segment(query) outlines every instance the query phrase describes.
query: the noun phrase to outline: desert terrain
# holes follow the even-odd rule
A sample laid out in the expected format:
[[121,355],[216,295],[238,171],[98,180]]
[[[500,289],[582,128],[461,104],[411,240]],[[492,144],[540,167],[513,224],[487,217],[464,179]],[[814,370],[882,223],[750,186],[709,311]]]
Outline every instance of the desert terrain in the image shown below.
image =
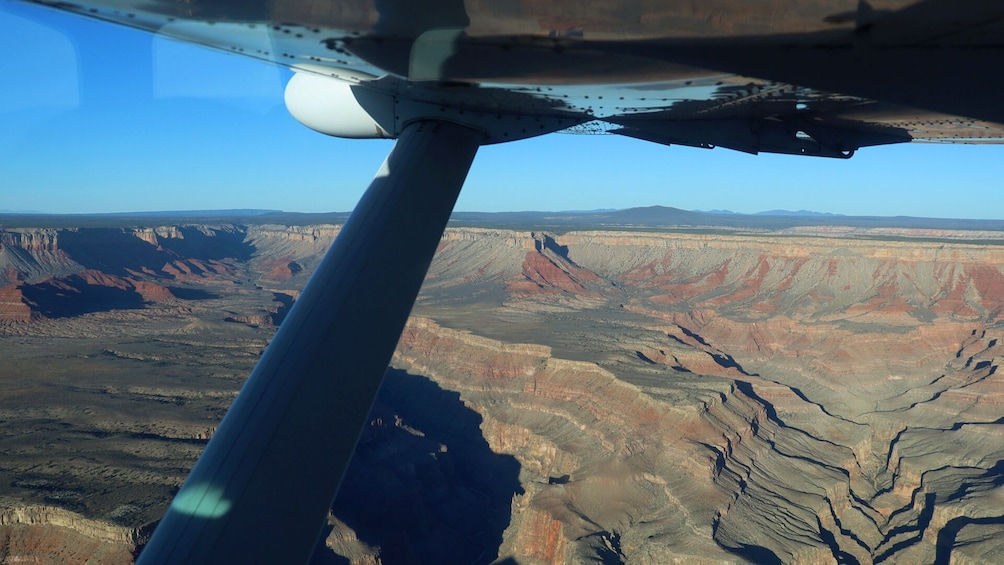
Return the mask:
[[[559,222],[541,216],[525,219],[471,217],[447,230],[314,555],[319,563],[888,563],[988,563],[1004,556],[1004,384],[997,368],[1004,349],[1004,231],[994,227],[842,225],[839,218],[802,225],[660,225],[636,220]],[[0,227],[0,563],[131,563],[134,559],[339,226],[308,221],[275,223],[259,220],[131,222]]]

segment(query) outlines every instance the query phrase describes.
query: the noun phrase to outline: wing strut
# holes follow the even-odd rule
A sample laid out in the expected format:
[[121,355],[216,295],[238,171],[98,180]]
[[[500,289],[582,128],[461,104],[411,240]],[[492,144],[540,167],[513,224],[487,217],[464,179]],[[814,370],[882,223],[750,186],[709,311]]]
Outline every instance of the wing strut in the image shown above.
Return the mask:
[[139,563],[293,563],[308,561],[390,360],[483,134],[470,128],[442,122],[418,122],[407,127],[266,350],[140,556]]

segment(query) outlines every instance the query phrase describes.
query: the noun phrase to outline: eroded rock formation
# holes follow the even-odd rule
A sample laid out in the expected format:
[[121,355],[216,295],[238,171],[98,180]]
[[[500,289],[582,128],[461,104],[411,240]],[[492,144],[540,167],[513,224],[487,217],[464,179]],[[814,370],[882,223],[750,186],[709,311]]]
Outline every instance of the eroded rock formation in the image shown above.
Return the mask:
[[[287,227],[283,226],[185,225],[148,228],[13,229],[0,231],[0,322],[24,323],[43,318],[60,318],[90,312],[142,307],[146,304],[209,295],[201,288],[251,281],[267,285],[286,295],[295,296],[309,272],[337,234],[338,226]],[[284,316],[277,310],[268,312],[234,313],[232,319],[251,324],[273,324]]]
[[151,530],[140,528],[127,528],[113,525],[103,521],[87,519],[80,515],[61,508],[48,506],[17,506],[12,508],[0,508],[0,563],[56,563],[75,564],[92,563],[125,564],[133,562],[136,549],[148,540]]
[[[588,310],[622,311],[649,319],[624,324],[658,333],[607,339],[601,345],[634,351],[633,361],[673,369],[672,381],[655,384],[621,355],[615,365],[602,350],[584,354],[623,381],[648,385],[639,390],[674,407],[703,407],[698,427],[677,416],[668,435],[683,434],[685,444],[709,457],[710,482],[717,494],[700,493],[700,502],[714,506],[711,540],[737,557],[760,562],[946,562],[955,549],[963,558],[990,559],[998,545],[987,536],[1003,523],[996,500],[1002,495],[1001,384],[996,375],[1002,329],[998,318],[1004,293],[1004,254],[998,246],[914,242],[701,235],[589,232],[552,236],[550,246],[511,245],[523,253],[542,255],[523,263],[555,265],[569,278],[496,273],[499,285],[508,285],[507,306],[539,313],[538,297],[556,293],[565,316],[593,319]],[[693,383],[676,390],[683,374],[732,379],[718,399],[696,400]],[[563,537],[566,548],[605,530],[618,537],[618,554],[632,557],[631,519],[616,525]],[[434,374],[455,374],[486,388],[470,365],[480,356],[470,353],[429,370]],[[498,317],[523,336],[569,350],[567,338],[520,326],[500,312]],[[701,537],[665,536],[665,558],[684,555]],[[467,261],[469,272],[484,273],[475,254],[442,258],[454,270]],[[474,325],[430,307],[452,325],[478,332],[488,327],[482,314]],[[582,388],[562,398],[590,398],[597,384],[583,377]],[[700,516],[683,493],[675,492],[682,516]],[[500,403],[480,402],[468,393],[488,423]],[[450,283],[432,279],[428,295],[435,302]],[[534,297],[519,294],[530,279],[542,289]],[[606,305],[578,301],[600,289]],[[485,353],[485,367],[496,364],[498,355]],[[516,456],[526,466],[540,457]],[[563,527],[581,521],[580,516],[562,521]],[[450,349],[437,344],[432,358]],[[659,477],[658,465],[650,465],[647,472]],[[582,285],[566,284],[573,274]],[[607,497],[605,510],[618,505]],[[527,317],[545,323],[544,315]],[[603,553],[595,544],[593,558]]]
[[[465,562],[565,563],[670,562],[912,563],[989,562],[1002,550],[1004,482],[1004,388],[998,368],[1004,352],[1004,246],[950,241],[954,234],[926,234],[942,241],[903,241],[903,233],[840,232],[837,228],[755,235],[635,232],[540,232],[466,228],[447,231],[376,407],[317,556],[333,551],[354,563],[433,562],[460,555]],[[48,452],[8,435],[5,453],[45,462],[7,466],[29,475],[6,488],[33,501],[70,501],[83,519],[117,524],[133,532],[151,524],[197,452],[306,277],[337,233],[337,227],[184,226],[137,230],[9,231],[0,252],[6,285],[0,289],[0,314],[13,322],[2,331],[32,344],[82,326],[109,343],[78,358],[102,361],[72,393],[99,391],[115,409],[96,404],[80,425],[72,407],[22,410],[19,405],[73,380],[64,375],[38,389],[19,385],[0,410],[2,418],[108,441],[107,454],[134,444],[146,457],[106,464],[99,449],[68,467],[80,478],[109,470],[116,506],[81,501]],[[96,289],[104,307],[78,311],[43,306],[58,293],[78,298]],[[168,320],[153,340],[138,339],[152,315]],[[156,492],[156,503],[121,502],[143,494],[133,480]],[[5,539],[35,539],[21,522]],[[137,374],[159,374],[157,383],[137,385]],[[133,539],[110,542],[128,553]],[[11,368],[31,366],[14,355]]]

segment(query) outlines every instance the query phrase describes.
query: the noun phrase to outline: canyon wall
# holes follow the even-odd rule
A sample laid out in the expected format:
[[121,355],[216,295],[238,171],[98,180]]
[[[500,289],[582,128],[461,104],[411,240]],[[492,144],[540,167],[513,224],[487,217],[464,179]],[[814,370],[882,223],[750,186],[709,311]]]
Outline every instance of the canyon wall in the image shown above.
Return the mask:
[[[588,231],[565,233],[467,228],[447,230],[370,421],[325,533],[325,547],[354,563],[433,562],[455,554],[472,563],[678,562],[843,563],[986,562],[998,554],[1004,523],[1000,502],[1004,496],[1004,388],[997,368],[1004,351],[1004,245],[951,240],[960,234],[936,234],[939,241],[838,237],[839,233],[728,234]],[[2,233],[0,307],[5,335],[52,336],[108,312],[131,312],[137,329],[144,317],[164,316],[189,344],[198,336],[272,330],[338,231],[336,226],[181,226],[131,230],[9,230]],[[142,355],[127,352],[134,372],[171,359],[151,345]],[[220,354],[185,363],[185,371],[219,374]],[[198,424],[172,420],[171,429],[212,429],[202,416]],[[250,365],[257,344],[239,345]],[[194,378],[169,390],[203,386]],[[212,402],[225,403],[229,393],[220,390]],[[128,551],[130,541],[105,541]],[[149,422],[133,426],[149,434]]]
[[[339,226],[318,226],[298,227],[263,225],[248,226],[224,224],[211,226],[191,225],[144,228],[0,229],[0,323],[24,323],[46,318],[71,317],[91,312],[141,308],[146,304],[183,300],[204,295],[205,287],[252,283],[295,298],[300,288],[338,232]],[[272,325],[282,318],[275,310],[236,314],[231,318],[242,323]]]
[[[506,325],[515,338],[551,344],[610,371],[619,381],[636,384],[655,400],[670,399],[669,406],[705,409],[702,424],[716,431],[696,431],[677,416],[686,444],[709,459],[706,482],[728,501],[703,493],[697,498],[714,506],[711,539],[734,556],[759,562],[940,562],[950,558],[987,560],[997,545],[986,537],[1004,523],[996,502],[1002,494],[1002,386],[997,370],[1002,334],[1000,314],[1004,291],[1004,247],[940,241],[888,241],[811,237],[589,232],[566,234],[524,233],[521,241],[488,244],[507,251],[502,262],[495,250],[491,262],[481,262],[477,243],[464,250],[446,243],[436,264],[473,276],[482,289],[469,299],[471,323],[442,305],[422,309],[470,332],[498,336],[488,318]],[[430,302],[448,303],[454,279],[431,277],[426,295]],[[692,395],[712,377],[732,379],[718,400],[697,400]],[[436,375],[454,372],[469,380],[478,372],[463,367],[479,357],[471,354],[436,367]],[[680,557],[700,536],[664,537],[668,555]],[[588,399],[596,387],[583,368],[582,386],[564,396]],[[501,402],[480,402],[470,400],[490,423]],[[493,318],[485,315],[493,287],[505,289]],[[618,534],[622,553],[630,536],[628,519],[608,530]],[[602,334],[597,318],[619,325],[603,339],[589,340],[585,334]],[[533,468],[540,458],[516,455],[522,465]],[[566,552],[584,532],[564,537]],[[562,334],[578,330],[577,348]],[[497,366],[498,356],[488,355],[484,367]],[[653,379],[652,366],[670,369]],[[429,355],[442,356],[446,347],[436,346]],[[688,507],[678,515],[702,515]],[[685,382],[699,374],[701,385]],[[550,324],[551,333],[532,327]]]

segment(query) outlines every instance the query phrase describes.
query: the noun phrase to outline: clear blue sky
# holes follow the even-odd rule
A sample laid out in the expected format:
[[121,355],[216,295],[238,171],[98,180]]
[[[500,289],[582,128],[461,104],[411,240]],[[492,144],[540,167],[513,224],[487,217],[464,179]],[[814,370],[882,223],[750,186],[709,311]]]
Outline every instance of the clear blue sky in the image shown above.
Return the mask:
[[[282,102],[282,90],[290,72],[278,67],[44,9],[0,0],[0,209],[68,213],[247,208],[311,212],[350,211],[392,145],[391,141],[341,140],[310,131],[289,117]],[[914,144],[864,149],[849,161],[773,155],[752,156],[730,151],[661,146],[616,136],[551,134],[544,137],[481,148],[469,176],[457,210],[484,211],[592,209],[660,205],[689,209],[726,209],[749,213],[771,209],[801,209],[857,215],[894,215],[1004,219],[1004,146],[938,146]]]

